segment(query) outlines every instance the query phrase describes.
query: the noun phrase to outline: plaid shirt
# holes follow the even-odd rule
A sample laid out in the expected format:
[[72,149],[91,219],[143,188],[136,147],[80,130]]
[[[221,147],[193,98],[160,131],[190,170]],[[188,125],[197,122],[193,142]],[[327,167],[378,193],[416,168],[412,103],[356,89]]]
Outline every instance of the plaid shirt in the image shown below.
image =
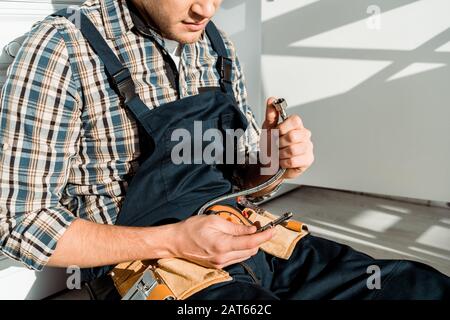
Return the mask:
[[[0,245],[3,253],[36,270],[41,270],[48,261],[59,239],[74,219],[80,218],[103,224],[114,224],[131,178],[138,168],[138,158],[140,154],[137,123],[108,83],[102,63],[78,30],[69,20],[59,17],[48,17],[33,27],[9,70],[0,101]],[[156,43],[164,47],[164,39],[134,18],[124,0],[88,0],[80,8],[97,27],[113,50],[130,70],[139,96],[151,109],[172,101],[199,93],[199,88],[217,86],[219,77],[215,67],[217,56],[205,35],[194,44],[185,44],[182,50],[178,82],[168,70],[167,61]],[[229,55],[234,60],[233,89],[239,106],[251,124],[239,148],[256,148],[259,131],[247,102],[243,75],[232,42],[223,34]]]

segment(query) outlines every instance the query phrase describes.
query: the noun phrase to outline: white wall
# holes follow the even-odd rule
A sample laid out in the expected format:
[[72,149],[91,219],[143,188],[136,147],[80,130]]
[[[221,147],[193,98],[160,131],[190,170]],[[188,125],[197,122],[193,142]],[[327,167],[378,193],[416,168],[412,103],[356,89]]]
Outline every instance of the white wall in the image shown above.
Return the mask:
[[[260,30],[261,26],[260,17],[261,8],[259,1],[249,0],[227,0],[223,2],[222,8],[214,19],[218,26],[229,34],[237,47],[238,54],[246,74],[248,86],[249,102],[252,106],[259,106],[261,97],[260,76],[260,64],[261,42]],[[49,268],[41,273],[36,273],[25,268],[0,254],[0,299],[39,299],[65,288],[65,270]],[[31,26],[35,22],[55,11],[70,4],[77,4],[82,1],[60,0],[56,1],[48,0],[35,0],[31,1],[19,0],[10,1],[0,0],[0,48],[4,47],[10,41],[26,32]],[[259,117],[260,108],[256,107],[255,112]]]
[[258,120],[262,117],[261,106],[261,38],[261,5],[260,1],[250,0],[223,0],[222,7],[214,19],[215,23],[229,35],[235,44],[238,56],[245,74],[248,96],[248,101],[251,106]]
[[3,30],[0,34],[0,47],[2,48],[10,41],[16,37],[20,36],[29,30],[34,22],[38,21],[56,10],[67,6],[71,4],[78,4],[83,1],[71,0],[59,0],[55,1],[49,0],[33,0],[29,1],[25,0],[14,0],[10,1],[6,0],[0,0],[0,30]]
[[[430,200],[450,201],[450,193],[450,0],[276,0],[262,2],[263,56],[262,60],[263,94],[283,96],[291,106],[290,111],[301,115],[307,127],[312,129],[316,160],[312,168],[296,181],[302,184]],[[376,20],[366,10],[373,4],[381,8],[380,29],[368,28],[376,25]]]

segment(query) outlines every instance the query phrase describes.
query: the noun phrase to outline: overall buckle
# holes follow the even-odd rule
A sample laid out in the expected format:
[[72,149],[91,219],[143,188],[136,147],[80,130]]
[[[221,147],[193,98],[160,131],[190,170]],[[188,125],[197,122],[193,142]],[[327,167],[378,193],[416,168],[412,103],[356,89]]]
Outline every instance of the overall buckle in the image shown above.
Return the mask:
[[116,73],[112,75],[111,74],[112,81],[115,86],[119,92],[120,96],[125,100],[125,103],[129,102],[136,94],[135,86],[130,73],[128,69],[127,68],[123,68]]
[[227,84],[231,85],[232,83],[231,79],[232,75],[232,60],[229,58],[223,56],[219,56],[217,62],[217,69],[219,73],[220,77],[219,82],[222,88],[225,89],[225,84]]
[[150,268],[147,268],[142,275],[133,285],[123,297],[122,300],[148,300],[153,298],[151,297],[158,297],[164,300],[175,300],[175,298],[168,289],[165,284],[162,284],[154,275]]

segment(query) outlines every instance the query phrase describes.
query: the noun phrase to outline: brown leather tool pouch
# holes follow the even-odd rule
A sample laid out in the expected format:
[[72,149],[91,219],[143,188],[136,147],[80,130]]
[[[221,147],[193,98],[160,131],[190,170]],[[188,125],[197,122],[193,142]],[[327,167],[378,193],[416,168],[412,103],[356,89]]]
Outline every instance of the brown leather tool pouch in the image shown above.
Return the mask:
[[[146,299],[151,300],[161,300],[169,296],[173,297],[180,300],[186,299],[196,293],[214,284],[233,280],[229,273],[223,270],[204,267],[192,262],[178,258],[170,258],[151,261],[137,261],[119,264],[114,269],[111,273],[112,278],[117,289],[121,296],[124,297],[140,278],[145,271],[150,269],[152,273],[158,280],[158,284],[150,293]],[[274,237],[269,241],[263,244],[260,248],[267,253],[283,259],[289,259],[295,246],[301,238],[308,234],[307,227],[301,222],[290,220],[289,222],[276,226],[276,231]],[[261,214],[257,213],[253,210],[249,209],[240,210],[236,208],[228,206],[217,205],[210,208],[217,214],[226,219],[235,223],[241,223],[249,225],[254,223],[264,225],[271,221],[278,218],[266,211]]]
[[[306,225],[298,221],[292,219],[282,224],[275,226],[275,234],[272,239],[261,246],[261,249],[267,253],[282,259],[289,259],[295,247],[299,240],[309,233]],[[227,220],[235,223],[239,223],[247,225],[254,225],[263,226],[272,221],[277,219],[279,217],[265,211],[258,213],[254,210],[247,208],[240,210],[234,207],[226,205],[215,205],[206,210],[219,215]]]
[[125,297],[130,290],[134,290],[133,286],[139,281],[144,272],[150,271],[154,277],[158,280],[158,284],[149,293],[145,300],[163,300],[169,297],[179,300],[186,299],[196,293],[214,284],[233,280],[232,278],[225,270],[204,267],[192,262],[177,258],[171,258],[167,259],[160,259],[156,261],[136,261],[128,263],[123,263],[116,266],[110,274],[118,291],[121,296]]
[[[293,220],[291,220],[284,224],[275,226],[275,233],[272,239],[261,246],[261,249],[267,253],[282,259],[289,259],[298,241],[309,233],[306,225],[300,222]],[[278,217],[266,211],[261,214],[254,212],[248,217],[252,223],[259,222],[260,225],[264,225],[278,218]]]

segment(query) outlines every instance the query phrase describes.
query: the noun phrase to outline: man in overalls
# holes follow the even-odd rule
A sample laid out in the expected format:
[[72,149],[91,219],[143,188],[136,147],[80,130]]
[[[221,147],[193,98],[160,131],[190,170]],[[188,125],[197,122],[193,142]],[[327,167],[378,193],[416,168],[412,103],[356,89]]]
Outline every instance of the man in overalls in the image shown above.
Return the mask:
[[[171,153],[175,145],[171,134],[179,128],[195,136],[195,122],[202,123],[203,129],[245,130],[245,134],[236,147],[237,151],[254,150],[259,140],[259,131],[247,102],[243,73],[230,40],[209,22],[220,5],[220,0],[89,0],[80,7],[81,16],[61,13],[50,16],[33,28],[10,69],[2,94],[0,113],[1,166],[0,171],[0,241],[2,252],[35,270],[40,270],[45,266],[80,266],[93,296],[100,299],[119,298],[105,267],[127,261],[178,257],[206,266],[226,270],[234,280],[208,287],[192,296],[193,299],[319,299],[440,298],[449,297],[450,280],[427,265],[406,261],[375,260],[346,246],[309,235],[299,241],[290,259],[282,260],[264,253],[258,248],[273,237],[273,229],[257,233],[255,227],[235,224],[213,215],[195,216],[196,210],[209,200],[230,192],[235,188],[245,189],[269,178],[260,174],[261,164],[228,166],[202,163],[173,164]],[[278,114],[268,99],[263,129],[279,129],[279,165],[287,170],[282,179],[253,197],[269,193],[284,179],[296,178],[314,162],[311,135],[296,114],[278,125]],[[375,264],[381,269],[381,290],[371,290],[366,286],[367,267]]]

